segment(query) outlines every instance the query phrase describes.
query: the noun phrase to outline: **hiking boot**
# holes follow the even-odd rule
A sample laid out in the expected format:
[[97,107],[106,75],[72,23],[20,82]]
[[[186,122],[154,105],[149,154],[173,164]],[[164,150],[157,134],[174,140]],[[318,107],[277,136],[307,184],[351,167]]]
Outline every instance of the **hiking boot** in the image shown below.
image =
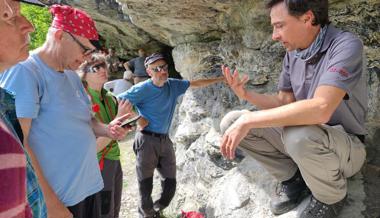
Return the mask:
[[321,202],[312,196],[310,201],[308,205],[301,214],[300,218],[334,218],[338,217],[339,214],[343,207],[346,200],[346,197],[340,201],[334,204],[330,205]]
[[307,187],[299,171],[299,169],[294,176],[290,179],[282,182],[277,185],[275,196],[271,200],[270,204],[270,208],[273,214],[278,215],[285,213],[291,210],[297,206],[302,200],[302,199],[310,194],[310,190]]
[[153,217],[154,218],[166,218],[166,217],[163,213],[162,211],[156,211]]
[[159,211],[156,211],[153,217],[154,218],[160,218],[161,216]]

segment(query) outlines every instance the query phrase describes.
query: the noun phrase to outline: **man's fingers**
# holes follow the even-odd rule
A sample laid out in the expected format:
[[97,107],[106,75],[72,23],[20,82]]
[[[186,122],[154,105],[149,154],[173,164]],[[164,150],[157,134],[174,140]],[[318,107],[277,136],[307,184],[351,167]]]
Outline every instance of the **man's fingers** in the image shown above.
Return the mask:
[[239,83],[239,85],[245,85],[248,81],[249,80],[249,76],[245,74]]
[[233,73],[232,78],[235,80],[239,80],[239,74],[236,68]]
[[238,86],[240,84],[240,80],[238,71],[235,69],[232,76],[232,82],[234,86]]
[[230,74],[230,69],[227,67],[223,65],[222,66],[222,70],[223,74],[225,77],[228,84],[231,84],[232,80],[231,73]]
[[228,156],[230,160],[234,159],[235,153],[235,147],[234,145],[235,141],[231,139],[231,141],[230,139],[228,145],[228,149],[227,153],[228,151]]
[[226,157],[227,153],[226,152],[226,144],[228,136],[226,135],[225,134],[222,138],[222,140],[220,148],[221,152],[224,157]]
[[119,126],[113,126],[110,130],[110,132],[112,136],[113,139],[115,139],[119,140],[123,139],[125,135],[129,130],[129,128],[127,128],[125,129]]
[[121,100],[123,99],[119,100],[119,106],[121,106],[125,104],[125,100]]
[[131,106],[131,103],[127,100],[120,100],[119,102],[119,106],[126,107]]
[[126,99],[118,99],[118,103],[121,105],[125,105],[132,104]]
[[124,108],[128,111],[131,111],[132,107],[132,104],[130,102],[126,101],[125,101],[121,103],[122,104],[118,106]]
[[118,122],[122,122],[131,117],[133,115],[130,113],[128,113],[122,116],[117,118]]

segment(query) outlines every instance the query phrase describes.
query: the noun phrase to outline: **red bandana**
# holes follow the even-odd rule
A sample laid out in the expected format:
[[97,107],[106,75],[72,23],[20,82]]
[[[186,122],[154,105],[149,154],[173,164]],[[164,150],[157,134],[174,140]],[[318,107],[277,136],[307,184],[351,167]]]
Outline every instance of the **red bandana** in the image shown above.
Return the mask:
[[86,38],[90,40],[97,40],[99,39],[95,24],[91,17],[83,11],[78,9],[73,8],[67,5],[53,5],[50,7],[50,11],[54,17],[53,21],[51,26],[57,29],[60,29],[67,32]]

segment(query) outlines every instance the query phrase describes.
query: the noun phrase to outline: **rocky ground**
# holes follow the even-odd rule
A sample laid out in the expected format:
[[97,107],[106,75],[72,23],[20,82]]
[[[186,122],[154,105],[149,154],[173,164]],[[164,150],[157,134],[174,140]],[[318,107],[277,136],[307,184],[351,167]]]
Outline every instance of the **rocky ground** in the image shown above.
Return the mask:
[[[134,218],[138,217],[137,211],[138,197],[138,192],[136,176],[135,171],[135,156],[132,149],[133,137],[134,134],[130,134],[121,144],[121,156],[123,171],[123,187],[122,202],[120,214],[120,218]],[[361,175],[355,177],[359,178],[364,177],[364,187],[367,198],[364,202],[365,206],[363,205],[366,209],[362,213],[362,217],[373,218],[379,218],[378,215],[379,207],[378,203],[379,189],[377,188],[379,184],[379,175],[380,169],[373,164],[369,163],[363,168]],[[156,174],[155,181],[155,185],[154,196],[157,196],[159,184],[159,179]],[[174,218],[178,215],[170,214],[165,214],[167,218]],[[351,183],[355,183],[356,179],[352,179]],[[347,212],[353,208],[346,208]]]

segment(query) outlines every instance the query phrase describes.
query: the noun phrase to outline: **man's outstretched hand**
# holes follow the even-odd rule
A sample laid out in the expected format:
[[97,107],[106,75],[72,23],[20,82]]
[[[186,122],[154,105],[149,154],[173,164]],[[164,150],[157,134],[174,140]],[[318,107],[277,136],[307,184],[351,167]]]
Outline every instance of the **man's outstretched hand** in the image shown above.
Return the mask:
[[231,72],[230,68],[224,65],[222,65],[221,70],[222,68],[222,72],[225,78],[226,83],[228,84],[237,96],[241,99],[245,99],[246,97],[246,93],[245,84],[248,82],[249,78],[247,75],[244,75],[240,80],[240,77],[238,72],[235,68],[234,72]]

